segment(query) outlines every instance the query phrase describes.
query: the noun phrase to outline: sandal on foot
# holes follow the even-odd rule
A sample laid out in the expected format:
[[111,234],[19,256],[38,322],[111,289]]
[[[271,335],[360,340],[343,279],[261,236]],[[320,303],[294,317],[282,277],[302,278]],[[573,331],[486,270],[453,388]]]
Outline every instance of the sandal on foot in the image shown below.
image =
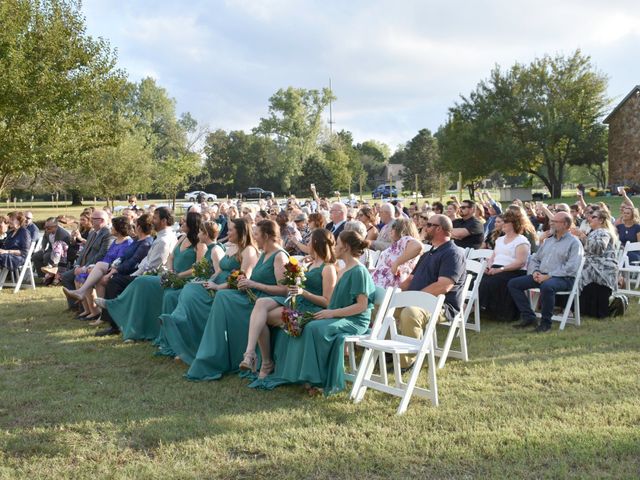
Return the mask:
[[258,378],[263,379],[267,376],[271,374],[275,369],[275,363],[272,361],[264,362],[263,360],[260,370]]
[[256,354],[254,353],[245,353],[242,361],[239,365],[239,369],[242,370],[246,371],[251,370],[249,371],[255,372],[256,370]]

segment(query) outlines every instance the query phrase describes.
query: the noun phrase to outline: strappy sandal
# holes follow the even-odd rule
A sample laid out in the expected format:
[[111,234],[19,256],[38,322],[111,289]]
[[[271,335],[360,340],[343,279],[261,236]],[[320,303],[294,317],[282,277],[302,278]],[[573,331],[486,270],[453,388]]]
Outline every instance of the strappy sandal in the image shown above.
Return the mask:
[[239,369],[245,371],[249,371],[256,372],[256,354],[252,352],[245,353],[242,361],[239,365]]
[[262,363],[258,378],[263,379],[267,376],[271,374],[275,369],[275,364],[272,360],[267,362]]

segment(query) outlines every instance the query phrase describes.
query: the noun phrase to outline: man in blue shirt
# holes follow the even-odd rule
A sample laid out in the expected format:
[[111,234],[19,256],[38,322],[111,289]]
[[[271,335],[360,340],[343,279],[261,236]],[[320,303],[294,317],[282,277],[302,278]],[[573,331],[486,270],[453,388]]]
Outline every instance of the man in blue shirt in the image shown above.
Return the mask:
[[[445,294],[445,300],[443,308],[443,320],[451,320],[460,312],[463,303],[462,292],[466,276],[466,265],[464,249],[457,247],[451,239],[452,223],[450,219],[443,215],[433,215],[426,225],[427,231],[425,237],[433,246],[431,250],[422,255],[412,273],[400,286],[402,290],[422,291],[435,295]],[[417,338],[421,338],[429,318],[423,310],[416,307],[407,307],[400,312],[399,329],[402,335]],[[413,362],[413,356],[401,355],[401,367],[408,368]]]

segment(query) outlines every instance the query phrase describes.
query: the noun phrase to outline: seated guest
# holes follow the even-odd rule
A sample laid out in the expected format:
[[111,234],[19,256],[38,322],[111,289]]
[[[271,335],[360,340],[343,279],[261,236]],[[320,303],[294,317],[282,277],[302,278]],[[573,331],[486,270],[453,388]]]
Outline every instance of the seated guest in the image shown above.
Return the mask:
[[496,217],[502,213],[502,210],[500,204],[494,200],[491,196],[488,191],[485,190],[482,194],[482,198],[485,200],[484,205],[489,215],[484,225],[484,237],[485,239],[490,235],[494,228]]
[[324,216],[320,213],[313,213],[309,214],[308,218],[307,229],[309,233],[308,235],[303,235],[300,241],[295,240],[295,236],[290,236],[290,240],[294,243],[297,249],[303,254],[310,254],[310,248],[309,244],[312,232],[316,229],[321,228],[325,229],[325,220]]
[[339,202],[336,202],[331,205],[331,207],[329,211],[330,221],[325,228],[333,233],[334,238],[338,239],[337,238],[344,228],[344,223],[346,222],[347,208],[345,205]]
[[505,214],[500,216],[502,225],[501,229],[504,234],[495,240],[494,254],[488,259],[486,270],[479,287],[480,307],[496,320],[511,321],[517,318],[518,311],[506,287],[510,279],[526,274],[526,266],[530,250],[530,243],[523,234],[524,228],[519,217],[512,212],[508,210]]
[[336,248],[336,255],[346,266],[338,274],[338,278],[327,309],[317,311],[314,315],[314,319],[305,326],[299,338],[283,339],[284,346],[276,344],[274,354],[276,369],[273,374],[250,385],[251,387],[272,388],[284,384],[305,384],[311,393],[323,388],[325,395],[338,392],[344,389],[344,338],[349,335],[363,334],[369,326],[375,293],[375,287],[366,268],[357,260],[369,243],[353,231],[343,231],[338,238]]
[[250,317],[254,304],[245,291],[249,288],[257,298],[269,296],[279,296],[287,294],[287,287],[279,283],[284,277],[284,269],[289,257],[282,248],[278,225],[271,220],[261,222],[258,226],[256,241],[262,253],[251,274],[251,278],[241,277],[238,281],[238,289],[220,289],[216,294],[196,356],[187,374],[187,378],[194,380],[217,380],[224,374],[237,370],[240,363],[247,343]]
[[[103,210],[94,210],[91,214],[92,231],[90,233],[84,247],[79,253],[73,267],[61,275],[61,284],[69,290],[75,289],[75,276],[83,272],[83,267],[94,264],[104,257],[109,247],[114,240],[109,225],[109,215]],[[71,298],[67,298],[69,308],[73,309],[76,304],[75,300]]]
[[391,229],[391,237],[393,241],[389,247],[381,252],[375,269],[372,274],[373,281],[376,286],[385,288],[390,287],[399,287],[402,282],[410,275],[414,268],[422,251],[423,246],[419,239],[418,233],[414,224],[411,220],[403,218],[398,218],[393,221]]
[[32,259],[36,273],[40,272],[42,267],[46,265],[48,268],[48,273],[57,273],[57,266],[60,261],[67,257],[68,248],[71,241],[70,234],[58,224],[58,220],[54,217],[51,217],[46,220],[44,225],[45,233],[42,243],[41,249],[33,254]]
[[530,244],[531,254],[536,252],[539,244],[538,235],[534,226],[530,218],[523,207],[516,205],[510,205],[507,210],[508,211],[515,215],[518,221],[523,227],[523,234]]
[[80,249],[85,243],[92,229],[91,222],[91,212],[84,212],[79,216],[78,226],[79,227],[71,231],[70,238],[69,247],[67,251],[67,261],[69,265],[73,265],[77,258],[78,253]]
[[357,220],[361,221],[365,225],[366,231],[366,238],[364,238],[370,242],[375,241],[378,237],[379,231],[375,224],[375,214],[373,210],[370,206],[366,205],[359,210],[357,217]]
[[[616,227],[620,242],[623,246],[630,242],[640,242],[640,215],[637,209],[624,204],[621,209],[622,210],[621,221]],[[635,251],[628,254],[629,262],[633,262],[640,261],[640,251]]]
[[496,240],[504,234],[502,228],[504,224],[503,215],[498,215],[495,219],[493,228],[491,232],[487,236],[481,248],[489,249],[493,250],[496,244]]
[[476,207],[475,203],[471,200],[463,200],[459,208],[461,217],[453,221],[452,237],[457,245],[462,248],[468,248],[479,249],[483,242],[483,237],[484,229],[482,224],[475,215]]
[[0,215],[0,248],[3,248],[4,243],[8,235],[9,227],[9,221],[8,217],[4,215]]
[[[431,217],[428,224],[426,238],[431,244],[433,248],[421,256],[414,270],[399,287],[404,291],[422,291],[435,295],[445,294],[445,301],[442,311],[443,319],[453,320],[460,311],[463,304],[462,291],[466,276],[464,250],[456,246],[451,239],[452,224],[450,218],[444,215],[436,214]],[[400,313],[399,332],[403,335],[421,339],[429,318],[423,310],[413,307],[403,308]],[[414,356],[400,355],[402,368],[408,368],[413,364]]]
[[448,201],[446,206],[444,215],[445,214],[452,222],[460,218],[459,211],[459,207],[458,203],[452,201]]
[[128,209],[130,210],[137,211],[141,209],[137,206],[137,198],[135,195],[131,195],[128,199],[128,205],[129,203]]
[[[174,222],[173,217],[169,209],[165,207],[157,207],[154,212],[152,221],[156,236],[147,255],[140,263],[137,269],[132,273],[117,273],[112,276],[106,285],[104,298],[98,297],[95,302],[102,310],[102,320],[110,324],[110,328],[96,333],[97,336],[116,335],[121,331],[106,308],[106,301],[117,298],[126,289],[128,285],[148,272],[153,271],[166,264],[169,255],[176,243],[176,237],[171,227]],[[156,302],[152,302],[151,307],[159,313],[161,306]]]
[[[307,270],[304,288],[297,286],[291,286],[288,290],[288,297],[263,297],[257,300],[251,314],[247,345],[243,360],[238,367],[242,370],[249,370],[256,371],[256,345],[259,344],[262,365],[260,371],[259,378],[263,378],[274,371],[274,366],[271,353],[271,338],[269,327],[278,327],[282,325],[282,314],[284,306],[290,307],[287,298],[296,297],[295,309],[302,312],[316,312],[328,306],[337,280],[337,273],[335,264],[334,245],[335,240],[332,234],[324,229],[317,229],[313,231],[310,247],[310,255],[312,261]],[[286,348],[286,340],[282,339],[277,343],[281,344],[280,348]]]
[[25,211],[23,215],[24,215],[26,222],[26,229],[29,231],[31,240],[33,242],[37,242],[40,237],[40,232],[38,227],[33,222],[33,214],[29,211]]
[[117,259],[122,257],[124,253],[133,242],[130,236],[131,232],[129,224],[128,218],[124,216],[113,218],[111,229],[111,233],[115,240],[110,246],[104,257],[92,265],[81,268],[82,272],[75,276],[76,289],[72,291],[63,286],[63,293],[68,297],[81,302],[84,307],[84,311],[79,314],[76,318],[86,320],[95,321],[100,317],[100,313],[93,300],[93,288],[106,274]]
[[598,318],[606,318],[609,314],[609,298],[611,294],[617,287],[617,278],[618,266],[617,251],[618,241],[616,231],[612,225],[609,213],[604,210],[597,210],[590,216],[591,231],[586,237],[584,247],[585,262],[580,281],[580,309],[582,314]]
[[195,357],[206,325],[216,291],[228,288],[227,279],[231,272],[238,269],[250,277],[257,262],[259,254],[253,238],[252,228],[245,219],[235,219],[229,223],[228,235],[229,240],[223,255],[218,261],[213,249],[211,258],[213,265],[214,273],[211,279],[203,284],[189,283],[180,292],[177,304],[173,312],[166,312],[161,315],[161,327],[160,332],[154,343],[158,348],[158,355],[170,356],[190,365]]
[[[536,332],[546,332],[550,331],[556,292],[571,290],[583,253],[582,243],[568,231],[573,223],[570,214],[566,212],[560,212],[555,214],[550,222],[554,230],[553,235],[545,240],[536,253],[530,258],[528,268],[528,275],[511,279],[508,284],[508,289],[520,313],[522,321],[513,327],[519,328],[536,327]],[[524,293],[531,288],[540,288],[541,313],[542,319],[539,326],[527,293]]]
[[378,227],[379,231],[376,240],[372,241],[370,248],[374,250],[382,251],[389,247],[393,241],[391,237],[392,223],[395,218],[396,209],[391,203],[383,203],[379,209],[379,215],[381,223]]
[[434,214],[440,214],[440,215],[444,214],[444,206],[441,202],[437,201],[432,203],[431,208]]
[[6,237],[0,250],[0,269],[5,268],[16,273],[24,263],[29,249],[31,245],[31,237],[27,225],[27,220],[23,212],[13,212],[8,214],[8,223],[9,229]]
[[[116,298],[104,301],[110,317],[117,325],[119,330],[122,331],[124,340],[152,340],[156,338],[160,330],[159,317],[165,302],[164,295],[175,296],[174,308],[179,294],[178,289],[163,287],[161,283],[161,274],[156,275],[144,275],[137,278]],[[201,214],[196,212],[189,212],[181,227],[182,234],[166,260],[166,270],[170,273],[174,273],[179,278],[188,279],[192,276],[193,264],[201,260],[207,251],[207,246],[200,242],[199,235],[201,223]],[[105,331],[104,335],[112,334]]]

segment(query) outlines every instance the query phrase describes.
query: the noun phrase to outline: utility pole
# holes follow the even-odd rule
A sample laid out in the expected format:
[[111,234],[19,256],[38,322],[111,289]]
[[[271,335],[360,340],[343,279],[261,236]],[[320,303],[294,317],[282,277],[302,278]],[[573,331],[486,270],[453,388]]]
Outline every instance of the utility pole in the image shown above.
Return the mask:
[[[330,100],[329,105],[329,118],[330,136],[332,136],[333,130],[333,125],[334,123],[332,115],[332,100]],[[329,78],[329,89],[332,96],[332,85],[331,78]]]

